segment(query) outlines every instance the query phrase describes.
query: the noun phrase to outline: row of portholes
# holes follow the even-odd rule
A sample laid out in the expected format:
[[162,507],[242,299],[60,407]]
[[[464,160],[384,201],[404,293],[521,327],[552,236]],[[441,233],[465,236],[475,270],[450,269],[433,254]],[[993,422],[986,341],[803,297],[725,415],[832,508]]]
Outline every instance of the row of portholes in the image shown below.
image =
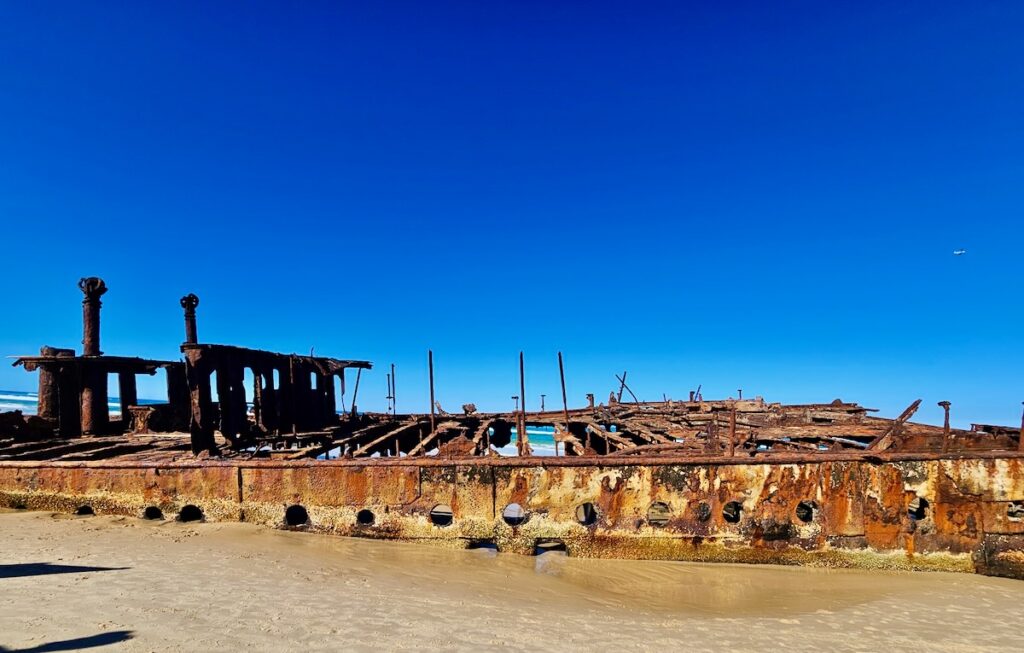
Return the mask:
[[[651,526],[662,527],[667,525],[671,518],[671,510],[666,502],[653,502],[649,508],[647,514],[647,521]],[[805,500],[799,502],[795,509],[795,515],[800,522],[811,523],[817,515],[818,507],[814,501]],[[725,521],[732,524],[739,523],[742,517],[743,509],[742,503],[738,501],[729,501],[722,507],[722,516]],[[696,506],[695,511],[697,519],[703,522],[709,520],[712,514],[710,506],[706,503],[701,503]]]
[[[658,501],[651,504],[647,512],[647,522],[654,527],[665,527],[671,519],[671,510],[667,503]],[[451,507],[445,504],[438,504],[432,508],[427,517],[434,526],[445,527],[453,524],[454,516]],[[519,503],[511,503],[501,512],[504,523],[514,527],[524,524],[528,519],[528,514]],[[308,511],[302,505],[294,504],[285,510],[285,525],[298,528],[309,523]],[[593,525],[598,520],[598,512],[593,503],[586,502],[576,507],[575,516],[578,523],[585,526]],[[817,515],[818,507],[814,501],[805,500],[798,503],[794,513],[802,523],[811,523]],[[930,503],[924,497],[915,497],[908,506],[908,516],[915,520],[926,519]],[[739,501],[729,501],[722,508],[723,519],[729,523],[738,523],[742,516],[743,507]],[[189,504],[183,507],[177,517],[178,521],[185,522],[203,521],[204,517],[202,510],[197,506]],[[357,512],[356,521],[360,526],[372,526],[375,522],[375,515],[369,508]],[[1024,518],[1024,502],[1010,502],[1007,510],[1008,518],[1015,520]],[[157,506],[149,506],[144,510],[143,517],[148,520],[163,520],[165,515]],[[710,505],[701,502],[695,509],[698,520],[707,521],[711,515]],[[79,516],[90,516],[96,514],[90,505],[82,505],[74,513]]]
[[[647,522],[654,527],[665,527],[671,519],[671,509],[667,503],[658,501],[651,504],[647,512]],[[815,501],[803,500],[798,503],[794,511],[796,518],[803,523],[812,523],[818,514],[819,507]],[[524,509],[517,503],[507,505],[502,514],[503,520],[511,526],[518,526],[526,522],[528,517]],[[579,505],[575,512],[576,520],[582,525],[588,526],[596,523],[599,514],[594,504],[588,502]],[[924,497],[915,497],[908,506],[908,516],[916,521],[928,517],[929,503]],[[728,523],[739,523],[742,517],[743,505],[738,501],[729,501],[722,507],[722,517]],[[1011,519],[1024,519],[1024,502],[1011,502],[1006,511]],[[695,509],[696,517],[701,521],[708,521],[712,515],[710,506],[706,503],[699,503]],[[446,525],[451,523],[451,509],[444,506],[447,510],[445,524],[440,524],[432,519],[435,524]]]
[[[655,502],[648,508],[647,522],[654,526],[665,526],[670,518],[670,508],[665,502]],[[804,523],[811,523],[817,516],[819,508],[816,502],[808,500],[798,502],[794,512],[798,520]],[[929,503],[924,497],[915,497],[908,506],[907,512],[910,519],[921,520],[928,517]],[[737,501],[730,501],[723,506],[722,515],[724,520],[729,523],[738,523],[742,517],[743,505]],[[710,505],[701,502],[696,509],[697,516],[700,521],[707,521],[711,515]],[[1012,520],[1016,514],[1024,518],[1024,503],[1019,504],[1011,502],[1007,512]]]
[[[647,520],[652,526],[663,527],[671,520],[671,510],[667,503],[654,501],[648,509]],[[528,521],[528,514],[519,503],[511,503],[502,510],[502,520],[510,526],[517,527]],[[453,524],[454,516],[451,507],[445,504],[438,504],[432,508],[428,514],[429,521],[436,526],[445,527]],[[598,511],[594,503],[586,502],[576,507],[575,518],[580,525],[589,526],[595,524],[598,519]],[[814,501],[800,501],[795,511],[798,519],[805,523],[812,522],[817,513],[818,507]],[[738,523],[742,515],[742,504],[736,500],[725,504],[722,511],[723,519],[729,523]],[[375,517],[372,511],[363,509],[357,513],[356,520],[359,525],[368,526],[375,524]],[[707,521],[711,515],[711,510],[707,503],[700,503],[695,510],[699,521]]]
[[[667,503],[658,501],[651,504],[647,512],[647,522],[654,527],[665,527],[671,519],[671,510]],[[428,514],[429,521],[435,526],[446,527],[454,522],[454,513],[448,504],[438,504],[432,508]],[[511,503],[501,512],[504,523],[514,527],[524,524],[529,519],[526,511],[519,503]],[[285,525],[298,528],[309,523],[308,511],[302,505],[294,504],[285,510]],[[597,522],[598,512],[594,503],[586,502],[576,507],[575,518],[579,524],[589,526]],[[794,514],[800,522],[809,523],[816,518],[819,508],[815,501],[806,500],[798,502]],[[930,503],[925,498],[915,497],[908,506],[908,516],[915,520],[926,519]],[[742,502],[730,501],[723,506],[722,517],[728,523],[737,523],[741,520],[743,509]],[[182,507],[177,520],[184,522],[201,521],[204,517],[202,509],[190,504]],[[362,526],[372,526],[375,522],[375,515],[370,509],[361,509],[356,516],[357,523]],[[1010,519],[1020,519],[1024,514],[1024,502],[1010,502],[1007,512]],[[708,521],[711,516],[711,507],[706,503],[700,503],[694,510],[699,521]],[[155,506],[149,506],[144,513],[144,518],[152,520],[163,519],[163,512]],[[93,515],[93,509],[89,506],[81,506],[76,511],[76,515]]]
[[[177,516],[177,520],[183,522],[190,522],[201,521],[205,518],[201,509],[194,505],[188,504],[183,507]],[[142,515],[143,519],[150,520],[164,520],[164,513],[160,508],[155,506],[150,506],[145,508]],[[75,516],[93,516],[96,514],[91,505],[82,505],[75,509]]]
[[[671,518],[671,508],[664,502],[653,502],[647,510],[647,521],[651,526],[662,527],[667,525]],[[432,508],[428,515],[430,521],[434,526],[445,527],[453,524],[454,516],[451,507],[445,504],[438,504]],[[308,511],[302,505],[294,504],[285,510],[285,525],[298,528],[309,523]],[[511,503],[502,511],[502,519],[510,526],[520,526],[528,520],[528,514],[519,503]],[[587,526],[595,524],[599,514],[593,503],[588,502],[578,505],[575,512],[576,520],[582,525]],[[813,501],[804,500],[798,503],[794,513],[801,522],[810,523],[816,516],[819,506]],[[916,521],[927,517],[929,506],[927,499],[915,497],[908,506],[908,516]],[[742,516],[742,504],[737,501],[729,501],[722,508],[723,519],[729,523],[738,523]],[[181,509],[177,518],[181,522],[203,521],[205,515],[199,507],[189,504]],[[370,509],[363,509],[356,514],[356,522],[363,527],[375,524],[375,515]],[[1010,519],[1020,519],[1024,514],[1024,502],[1010,502],[1007,512]],[[160,520],[165,518],[162,510],[154,505],[144,509],[143,517],[148,520]],[[707,521],[712,513],[707,503],[700,503],[696,508],[696,516],[701,521]],[[82,505],[74,513],[79,516],[90,516],[96,514],[90,505]]]
[[[651,526],[665,527],[671,519],[671,509],[667,503],[658,501],[651,504],[647,512],[647,521]],[[521,525],[527,521],[528,515],[519,503],[511,503],[502,511],[502,518],[505,523],[513,527]],[[577,506],[575,513],[576,522],[588,527],[598,521],[598,511],[594,503],[586,502]],[[818,507],[814,501],[805,500],[798,503],[794,513],[802,523],[811,523],[817,515]],[[440,504],[430,511],[430,521],[437,526],[447,526],[452,523],[453,517],[450,506]],[[739,501],[730,501],[723,506],[722,513],[723,519],[729,523],[738,523],[742,516],[743,507]],[[698,521],[708,521],[711,516],[711,507],[706,503],[699,503],[695,510]],[[927,500],[921,499],[925,506],[917,509],[922,519],[927,508]]]

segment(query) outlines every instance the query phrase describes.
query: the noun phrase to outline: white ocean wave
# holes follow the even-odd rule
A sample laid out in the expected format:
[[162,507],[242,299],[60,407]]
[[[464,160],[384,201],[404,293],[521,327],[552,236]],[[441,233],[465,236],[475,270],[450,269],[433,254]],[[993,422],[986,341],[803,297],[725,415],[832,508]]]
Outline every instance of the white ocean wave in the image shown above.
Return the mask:
[[19,410],[23,412],[30,412],[34,413],[36,408],[35,403],[29,404],[14,403],[4,402],[0,402],[0,412]]
[[[35,415],[37,411],[38,393],[10,391],[0,391],[0,412],[9,411],[20,411],[27,415]],[[107,408],[111,416],[116,418],[120,416],[120,404],[116,397],[108,400]],[[149,400],[140,400],[146,402]]]
[[23,401],[35,403],[37,400],[37,393],[18,393],[10,391],[5,391],[0,393],[0,400],[5,401]]

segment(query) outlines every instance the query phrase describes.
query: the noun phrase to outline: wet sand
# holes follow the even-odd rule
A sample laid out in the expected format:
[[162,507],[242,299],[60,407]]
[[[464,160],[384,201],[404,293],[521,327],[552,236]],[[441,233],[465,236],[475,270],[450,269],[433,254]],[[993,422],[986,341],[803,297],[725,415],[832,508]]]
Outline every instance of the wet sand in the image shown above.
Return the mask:
[[279,531],[242,524],[187,524],[114,517],[74,517],[44,513],[9,512],[0,514],[0,645],[7,650],[188,651],[223,650],[343,650],[372,651],[414,649],[473,650],[660,650],[1003,651],[1024,649],[1024,582],[946,573],[890,573],[751,566],[574,559],[554,552],[535,558]]

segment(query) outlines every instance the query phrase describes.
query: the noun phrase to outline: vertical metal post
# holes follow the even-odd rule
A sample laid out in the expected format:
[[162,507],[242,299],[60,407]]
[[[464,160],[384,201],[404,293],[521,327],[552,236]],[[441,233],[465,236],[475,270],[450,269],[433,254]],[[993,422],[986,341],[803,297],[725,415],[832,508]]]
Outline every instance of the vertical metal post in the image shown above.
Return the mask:
[[134,373],[130,372],[122,372],[118,374],[119,392],[119,399],[121,414],[121,420],[127,424],[130,419],[128,407],[138,404],[136,377]]
[[59,395],[57,381],[53,366],[47,365],[39,365],[38,373],[37,415],[41,418],[48,420],[57,420],[59,405]]
[[393,414],[397,414],[396,382],[395,370],[395,366],[392,362],[391,367],[391,390],[393,410]]
[[523,448],[523,442],[525,441],[526,419],[525,415],[526,411],[525,400],[526,396],[525,391],[525,380],[524,353],[521,351],[519,355],[519,368],[520,384],[521,410],[519,418],[519,424],[517,428],[517,447],[521,452]]
[[[253,396],[252,398],[253,410],[256,426],[266,431],[266,416],[264,408],[264,383],[265,379],[261,369],[257,367],[252,367],[253,377]],[[333,389],[331,398],[333,399]]]
[[731,458],[735,453],[736,435],[736,423],[737,413],[735,404],[733,404],[730,416],[729,433],[728,454]]
[[356,414],[356,402],[359,386],[361,375],[362,368],[357,368],[357,376],[353,392],[351,406],[351,414],[354,418]]
[[84,296],[83,303],[83,356],[98,356],[102,354],[100,347],[100,311],[102,304],[100,297],[108,291],[103,280],[97,277],[81,278],[78,285]]
[[[1024,412],[1022,412],[1022,418],[1020,434],[1019,443],[1018,447],[1020,451],[1024,452]],[[1024,405],[1024,402],[1021,403]]]
[[191,293],[181,298],[180,304],[184,310],[185,328],[185,344],[196,344],[198,341],[197,335],[196,314],[196,308],[199,303],[199,298],[194,294]]
[[81,434],[81,422],[80,415],[81,407],[79,377],[75,368],[60,367],[56,368],[56,377],[58,396],[58,435],[63,438],[75,437]]
[[945,415],[944,422],[942,446],[942,453],[947,453],[949,449],[950,441],[950,402],[946,401],[941,401],[937,404],[942,407],[943,407]]
[[546,394],[542,394],[540,395],[541,401],[541,409],[540,409],[542,413],[545,412],[545,402]]
[[433,359],[432,350],[428,350],[428,361],[429,375],[430,397],[431,425],[431,435],[435,432],[436,427],[435,408],[434,372],[433,365]]
[[[207,360],[202,360],[197,350],[185,351],[186,361],[184,371],[185,382],[188,388],[190,405],[189,428],[192,452],[197,454],[204,450],[214,454],[218,449],[214,437],[214,426],[212,416],[211,370]],[[168,382],[173,377],[168,368]]]
[[[87,434],[99,434],[105,432],[108,427],[109,419],[107,401],[107,387],[108,381],[105,369],[87,366],[82,369],[81,392],[80,398],[81,406],[81,431]],[[100,298],[107,290],[104,281],[98,277],[80,278],[79,287],[83,294],[83,357],[97,357],[102,355],[100,348],[100,311],[102,304]]]
[[[567,436],[569,433],[569,416],[568,412],[563,359],[562,352],[558,352],[559,367],[562,397],[563,401],[563,411]],[[555,444],[555,455],[558,456],[558,443],[556,439]]]
[[[61,369],[59,365],[43,364],[38,367],[38,382],[37,415],[42,418],[54,421],[59,423],[60,409],[60,383],[59,374]],[[74,350],[56,348],[44,345],[40,350],[40,357],[74,357]],[[64,401],[69,401],[66,397]]]
[[347,367],[341,370],[339,377],[340,379],[340,385],[341,401],[340,403],[341,413],[345,413],[345,405],[346,403],[345,398],[347,394],[348,381],[347,378]]

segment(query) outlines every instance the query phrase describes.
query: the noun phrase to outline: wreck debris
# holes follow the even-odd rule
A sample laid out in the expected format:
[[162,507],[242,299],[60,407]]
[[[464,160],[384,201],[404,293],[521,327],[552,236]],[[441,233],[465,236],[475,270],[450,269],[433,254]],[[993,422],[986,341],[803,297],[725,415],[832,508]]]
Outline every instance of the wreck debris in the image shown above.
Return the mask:
[[[137,403],[136,374],[154,375],[159,369],[165,369],[167,377],[169,412],[173,427],[180,429],[183,425],[172,416],[185,414],[186,401],[183,392],[184,364],[179,362],[152,360],[104,355],[100,348],[100,297],[108,291],[102,279],[91,277],[79,280],[79,287],[83,293],[83,356],[76,356],[73,349],[42,347],[39,356],[25,356],[15,359],[14,366],[22,366],[28,371],[40,371],[38,416],[46,421],[55,437],[72,438],[81,435],[97,436],[126,431],[133,429],[131,408]],[[112,420],[108,410],[108,377],[117,374],[121,405],[117,420]]]
[[893,422],[889,428],[874,441],[869,444],[869,449],[885,450],[892,446],[896,439],[900,437],[903,426],[917,410],[921,403],[922,399],[917,399],[900,414]]
[[432,350],[428,350],[429,385],[430,389],[431,428],[431,434],[436,430],[435,415],[435,406],[434,379],[433,356]]
[[[436,400],[432,350],[428,350],[431,414],[396,414],[394,364],[387,373],[388,407],[384,413],[359,412],[356,403],[362,371],[373,367],[366,361],[277,353],[198,341],[195,294],[180,298],[186,322],[180,361],[105,356],[100,349],[99,308],[106,286],[99,278],[83,279],[83,352],[48,346],[13,363],[39,373],[38,416],[0,412],[0,506],[33,505],[72,511],[87,505],[98,514],[170,515],[211,520],[235,519],[365,536],[462,542],[490,541],[505,550],[528,553],[548,543],[574,555],[880,566],[901,568],[969,570],[1024,577],[1024,415],[1020,428],[974,423],[969,430],[951,428],[947,401],[942,428],[910,422],[922,401],[914,402],[894,420],[872,416],[873,409],[840,400],[820,404],[784,405],[761,399],[704,400],[699,385],[687,401],[640,402],[621,376],[607,406],[568,407],[563,354],[558,353],[563,409],[527,411],[524,354],[520,352],[520,395],[514,412],[479,412],[473,403],[463,404],[462,414],[447,414]],[[138,405],[136,375],[166,372],[167,403]],[[527,428],[551,429],[556,456],[534,457]],[[121,402],[119,414],[106,411],[106,386],[116,373]],[[345,371],[357,370],[351,406],[344,406]],[[627,390],[634,402],[618,401]]]
[[521,350],[519,357],[519,370],[521,394],[523,403],[522,412],[517,415],[517,451],[519,456],[526,456],[532,454],[527,433],[525,411],[525,379],[524,356]]
[[626,376],[627,372],[624,372],[621,378],[616,374],[616,379],[620,381],[620,389],[616,398],[617,403],[621,403],[622,397],[622,392],[624,388],[630,395],[633,399],[634,403],[640,403],[637,397],[629,387],[626,383]]
[[950,441],[950,409],[951,403],[948,401],[941,401],[936,404],[944,409],[944,422],[942,442],[942,446],[941,451],[946,454],[949,450]]
[[736,409],[734,404],[731,408],[729,418],[729,430],[728,453],[730,457],[734,456],[736,443]]
[[395,365],[392,363],[390,367],[390,372],[387,376],[388,386],[388,393],[387,397],[389,404],[388,412],[394,415],[397,413],[396,389]]
[[350,413],[352,418],[355,418],[357,410],[357,406],[356,401],[358,393],[360,380],[361,376],[362,368],[357,368],[357,372],[355,384],[353,391],[352,401],[351,406]]
[[[558,351],[559,368],[561,388],[563,403],[563,408],[565,423],[565,433],[569,433],[569,415],[568,411],[566,390],[564,369],[562,352]],[[559,440],[555,437],[555,455],[558,456],[558,446]]]
[[[185,369],[191,404],[189,426],[193,452],[219,453],[214,434],[218,432],[236,447],[253,444],[259,445],[282,436],[319,432],[337,421],[333,378],[342,376],[347,368],[369,369],[372,365],[365,361],[344,361],[332,358],[281,354],[232,346],[188,342],[196,334],[195,309],[200,300],[192,294],[181,299],[185,315],[187,341],[180,347],[185,359]],[[247,370],[252,374],[252,386],[247,396],[244,379]],[[248,398],[252,398],[254,419],[249,421]],[[217,403],[213,402],[213,377],[216,381]]]

